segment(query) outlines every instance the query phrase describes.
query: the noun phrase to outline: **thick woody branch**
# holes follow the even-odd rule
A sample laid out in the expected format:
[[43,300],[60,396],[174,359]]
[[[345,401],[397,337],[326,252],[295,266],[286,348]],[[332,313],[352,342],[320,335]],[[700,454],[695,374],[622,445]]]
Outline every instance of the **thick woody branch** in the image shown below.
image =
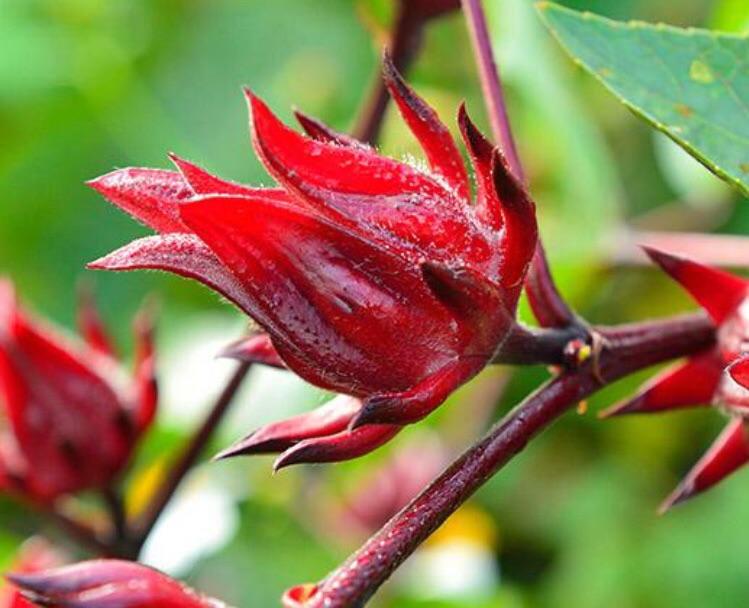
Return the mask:
[[596,330],[603,339],[603,348],[598,358],[575,372],[567,372],[555,377],[532,394],[484,437],[460,457],[419,495],[322,582],[305,605],[310,608],[349,608],[362,606],[401,563],[481,486],[543,429],[577,403],[603,386],[637,370],[674,358],[690,354],[710,346],[714,340],[714,327],[704,315],[698,314],[660,321]]

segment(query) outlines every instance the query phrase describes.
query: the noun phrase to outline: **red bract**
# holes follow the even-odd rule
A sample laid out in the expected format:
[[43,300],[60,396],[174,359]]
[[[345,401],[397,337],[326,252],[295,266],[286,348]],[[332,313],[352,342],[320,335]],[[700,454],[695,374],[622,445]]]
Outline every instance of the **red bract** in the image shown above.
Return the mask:
[[714,405],[728,413],[732,418],[721,435],[661,507],[663,511],[709,488],[749,461],[749,437],[746,432],[749,413],[749,360],[743,354],[749,352],[749,282],[726,272],[705,266],[693,261],[648,248],[647,252],[654,261],[685,288],[707,313],[718,329],[716,344],[712,349],[694,356],[660,374],[646,384],[635,397],[604,412],[604,416],[638,413],[650,413],[690,407]]
[[91,267],[114,270],[153,268],[166,270],[201,281],[233,301],[268,333],[243,351],[249,359],[278,363],[277,357],[301,377],[318,386],[363,400],[362,407],[338,432],[336,441],[353,442],[351,429],[362,428],[356,448],[326,453],[325,460],[341,459],[378,445],[398,426],[423,418],[490,361],[512,329],[517,301],[537,237],[534,205],[524,189],[512,176],[498,150],[482,137],[461,107],[459,121],[477,179],[476,204],[470,203],[470,183],[456,144],[431,107],[415,94],[386,60],[385,81],[404,119],[425,150],[429,169],[387,158],[305,116],[299,118],[310,137],[303,136],[281,123],[261,100],[248,91],[254,149],[279,187],[252,188],[224,181],[174,156],[178,172],[125,168],[93,181],[92,186],[117,205],[156,230],[160,235],[140,239],[93,263]]
[[38,605],[65,608],[220,608],[226,605],[216,600],[202,596],[186,586],[155,570],[137,563],[117,560],[94,560],[60,568],[31,574],[19,573],[8,575],[9,580],[23,591],[25,596]]
[[136,440],[152,421],[156,405],[156,388],[153,373],[153,352],[150,322],[142,315],[136,326],[137,351],[134,378],[129,380],[119,367],[98,316],[89,298],[84,297],[79,317],[84,341],[75,341],[34,319],[19,307],[12,285],[6,280],[0,284],[0,389],[7,422],[0,434],[0,488],[40,501],[48,501],[67,493],[108,485],[128,461]]
[[[41,538],[32,538],[24,543],[13,568],[18,573],[26,574],[56,567],[62,564],[63,560],[60,554]],[[32,604],[24,598],[19,590],[9,585],[3,585],[0,581],[0,608],[32,608]]]
[[275,470],[303,462],[332,462],[351,459],[367,453],[377,448],[397,434],[401,427],[393,424],[367,424],[355,429],[350,429],[351,422],[361,411],[361,401],[353,397],[340,395],[324,405],[310,412],[264,426],[217,455],[217,459],[246,454],[258,454],[282,452],[274,465]]

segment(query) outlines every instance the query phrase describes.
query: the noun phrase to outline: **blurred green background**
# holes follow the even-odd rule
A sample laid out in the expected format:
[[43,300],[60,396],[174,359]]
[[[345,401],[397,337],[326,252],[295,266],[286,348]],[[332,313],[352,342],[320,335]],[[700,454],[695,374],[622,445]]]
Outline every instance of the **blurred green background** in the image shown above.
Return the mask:
[[[167,459],[197,422],[232,365],[213,359],[221,345],[241,334],[243,317],[196,284],[153,273],[111,275],[86,272],[83,264],[147,232],[86,188],[82,182],[119,166],[168,166],[166,153],[172,150],[226,177],[256,184],[271,183],[250,150],[241,84],[250,86],[287,120],[294,105],[342,130],[349,127],[376,71],[381,35],[393,10],[387,0],[0,0],[0,266],[16,283],[27,305],[67,326],[73,325],[75,281],[85,275],[92,279],[106,319],[127,353],[131,318],[145,294],[156,293],[161,301],[159,339],[163,401],[158,427],[150,435],[127,482],[129,507],[137,511],[162,474]],[[570,414],[529,446],[403,568],[371,604],[382,607],[696,607],[749,605],[749,553],[742,524],[749,518],[749,472],[741,472],[706,495],[659,519],[654,509],[722,427],[721,415],[710,410],[601,422],[594,412],[631,392],[650,372],[617,384],[590,401],[587,414]],[[525,0],[486,0],[522,156],[527,165],[554,271],[578,311],[595,322],[611,323],[686,310],[692,305],[665,277],[646,267],[633,246],[639,230],[679,229],[744,234],[749,230],[749,205],[633,116],[564,56]],[[319,579],[355,548],[378,518],[360,505],[384,500],[393,486],[418,485],[545,377],[544,369],[495,369],[458,392],[439,413],[366,459],[331,467],[304,467],[271,476],[271,460],[263,457],[197,468],[161,523],[146,550],[146,560],[240,607],[275,606],[284,587]],[[486,123],[468,41],[458,14],[433,24],[409,79],[450,123],[462,98],[481,125]],[[568,0],[561,3],[614,17],[738,31],[749,28],[749,4],[744,0]],[[213,445],[217,450],[261,423],[312,407],[326,397],[283,372],[258,371]],[[19,543],[42,524],[10,499],[0,503],[0,565],[9,565]],[[394,156],[420,153],[393,112],[388,117],[381,147]]]

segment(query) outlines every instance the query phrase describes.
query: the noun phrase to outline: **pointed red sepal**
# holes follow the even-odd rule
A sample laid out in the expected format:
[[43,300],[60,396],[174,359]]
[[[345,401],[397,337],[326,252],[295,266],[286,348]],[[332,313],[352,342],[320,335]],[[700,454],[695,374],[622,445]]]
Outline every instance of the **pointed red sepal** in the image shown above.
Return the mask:
[[601,412],[598,416],[602,418],[635,413],[653,413],[684,408],[710,405],[719,383],[722,372],[722,364],[717,354],[709,352],[689,358],[685,363],[669,368],[646,383],[640,391],[632,398]]
[[675,280],[682,285],[699,304],[705,309],[716,324],[722,323],[737,307],[749,292],[749,284],[746,280],[721,270],[704,265],[689,259],[667,253],[645,245],[643,248],[650,258]]
[[86,343],[95,351],[104,355],[114,358],[116,355],[111,339],[102,321],[94,300],[94,297],[89,284],[83,282],[79,284],[78,293],[78,303],[77,320],[80,333]]
[[401,430],[402,426],[386,424],[373,424],[362,426],[354,430],[347,430],[331,435],[304,440],[296,444],[281,454],[274,463],[274,471],[296,464],[309,463],[321,463],[340,462],[360,457],[373,451],[391,439]]
[[269,172],[286,188],[296,193],[311,206],[326,214],[337,214],[336,199],[344,195],[359,195],[369,198],[393,196],[398,197],[409,194],[436,199],[444,199],[444,204],[455,203],[441,185],[429,176],[406,164],[382,156],[367,148],[344,146],[322,142],[305,137],[286,126],[276,117],[266,104],[250,91],[245,90],[252,117],[251,128],[254,148]]
[[168,234],[138,239],[103,257],[88,264],[87,268],[103,270],[126,271],[141,269],[149,269],[169,271],[184,277],[194,279],[214,289],[246,311],[250,305],[247,294],[235,276],[222,264],[211,250],[197,237],[191,234]]
[[303,440],[336,434],[346,429],[352,418],[361,409],[361,401],[352,397],[340,395],[315,410],[277,422],[266,425],[215,456],[217,460],[241,455],[280,452],[284,451]]
[[133,325],[133,331],[135,339],[134,378],[135,392],[134,419],[136,427],[141,433],[150,426],[155,416],[158,403],[158,386],[156,377],[155,348],[155,311],[156,305],[151,301],[146,301],[136,316]]
[[264,333],[257,333],[247,337],[243,338],[231,344],[220,353],[220,356],[230,358],[249,363],[255,363],[281,369],[286,369],[286,365],[276,349],[275,348],[269,335]]
[[499,149],[495,148],[492,159],[492,171],[494,191],[500,200],[503,221],[500,242],[500,247],[503,254],[502,282],[507,287],[520,285],[524,279],[527,268],[535,252],[538,234],[534,203],[525,188],[513,174],[509,165]]
[[318,589],[318,585],[316,584],[309,583],[305,584],[297,585],[285,591],[282,597],[281,603],[283,608],[303,608],[310,599],[314,596]]
[[460,153],[450,132],[442,122],[433,108],[426,103],[404,80],[394,65],[389,55],[385,53],[383,57],[383,75],[385,83],[402,116],[424,151],[431,169],[443,178],[462,200],[470,201],[470,187],[467,172]]
[[289,198],[285,191],[278,189],[253,188],[217,177],[191,162],[181,158],[172,152],[168,155],[195,194],[220,194],[246,196],[262,196],[274,200],[288,202]]
[[296,119],[307,135],[320,142],[331,143],[343,146],[370,148],[366,144],[346,134],[336,131],[318,119],[307,114],[295,108],[294,113]]
[[185,227],[180,221],[177,209],[179,202],[191,197],[194,193],[179,172],[140,168],[128,168],[114,171],[88,182],[88,185],[97,191],[113,204],[153,229],[160,233],[185,232]]
[[225,605],[213,599],[202,596],[179,582],[151,568],[132,562],[102,559],[90,561],[36,573],[8,575],[9,581],[21,589],[30,600],[38,605],[71,608],[218,608]]
[[446,366],[424,380],[411,389],[402,393],[376,395],[367,399],[359,413],[355,416],[350,425],[349,429],[367,428],[367,425],[386,424],[404,425],[416,422],[424,418],[442,404],[452,392],[483,368],[483,364],[474,360],[460,360]]
[[747,463],[749,459],[749,437],[747,433],[746,422],[741,418],[733,418],[705,454],[689,472],[684,479],[674,491],[660,506],[659,512],[664,513],[672,507],[689,499],[707,490]]
[[738,384],[747,389],[749,389],[749,355],[746,355],[739,358],[730,364],[726,370],[732,379]]
[[471,161],[475,176],[476,184],[476,213],[482,221],[496,230],[501,228],[503,221],[500,201],[495,191],[492,170],[492,164],[494,146],[484,136],[469,117],[464,103],[460,104],[458,112],[458,124]]

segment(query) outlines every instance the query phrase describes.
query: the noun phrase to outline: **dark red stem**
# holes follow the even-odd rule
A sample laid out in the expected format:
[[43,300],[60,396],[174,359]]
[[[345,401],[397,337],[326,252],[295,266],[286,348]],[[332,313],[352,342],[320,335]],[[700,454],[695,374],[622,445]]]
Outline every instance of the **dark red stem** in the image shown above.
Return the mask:
[[112,488],[105,488],[102,492],[102,498],[109,513],[112,529],[112,542],[118,545],[120,545],[128,542],[130,532],[123,502],[122,497],[116,489]]
[[500,349],[494,357],[491,363],[513,365],[560,365],[568,363],[566,353],[566,347],[573,340],[580,340],[585,343],[590,343],[591,337],[588,328],[573,324],[560,328],[555,327],[538,329],[516,324]]
[[642,368],[707,348],[714,340],[714,328],[704,315],[698,314],[661,321],[597,329],[605,341],[599,359],[574,372],[567,372],[552,379],[532,394],[460,457],[419,495],[322,582],[313,596],[305,605],[309,608],[352,608],[362,606],[402,562],[485,482],[524,447],[528,441],[574,405],[604,385]]
[[244,379],[250,370],[251,364],[242,362],[237,368],[215,403],[207,417],[192,438],[174,465],[169,475],[156,494],[149,505],[137,529],[137,537],[134,541],[133,550],[136,557],[160,516],[187,474],[194,466],[233,400]]
[[[502,149],[516,177],[525,182],[524,173],[510,125],[501,79],[492,48],[486,19],[480,0],[461,0],[475,56],[490,124],[496,141]],[[573,312],[562,298],[552,278],[544,248],[539,238],[534,257],[529,270],[525,286],[531,308],[539,323],[545,327],[564,327],[576,323],[576,318]]]
[[112,544],[100,538],[96,531],[88,525],[70,517],[60,510],[55,507],[48,509],[41,510],[42,515],[56,526],[69,538],[81,547],[95,555],[102,557],[118,557],[116,549]]
[[[423,34],[424,20],[407,8],[407,3],[401,2],[399,6],[390,38],[387,46],[387,50],[399,72],[404,73],[416,55],[421,44]],[[385,114],[389,101],[389,95],[378,69],[367,100],[363,103],[352,134],[358,140],[372,144],[376,143],[379,138]]]
[[[386,45],[386,49],[398,71],[404,74],[417,55],[422,45],[425,28],[428,22],[457,10],[460,6],[460,0],[401,0],[397,3],[396,14]],[[373,144],[378,141],[385,114],[390,98],[383,79],[378,71],[374,79],[370,93],[362,105],[354,127],[351,133],[358,140]]]

